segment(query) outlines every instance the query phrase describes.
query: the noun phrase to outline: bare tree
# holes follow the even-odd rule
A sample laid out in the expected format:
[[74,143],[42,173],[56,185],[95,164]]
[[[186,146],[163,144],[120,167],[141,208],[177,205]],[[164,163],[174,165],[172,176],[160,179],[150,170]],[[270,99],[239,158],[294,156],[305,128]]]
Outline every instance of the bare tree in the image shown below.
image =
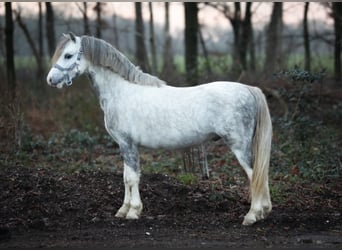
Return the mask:
[[266,50],[265,69],[265,73],[268,74],[273,73],[277,69],[281,67],[282,61],[281,57],[282,57],[281,51],[282,49],[282,41],[281,39],[283,23],[282,21],[283,3],[281,2],[274,2],[272,11],[271,18],[267,31],[266,38]]
[[15,12],[16,14],[16,20],[19,26],[22,30],[30,46],[36,61],[38,70],[37,73],[37,78],[41,80],[42,82],[43,78],[43,74],[44,70],[42,58],[43,58],[40,53],[40,49],[39,47],[37,48],[36,44],[33,39],[25,23],[22,19],[20,13],[21,12]]
[[150,48],[151,52],[152,64],[151,73],[155,75],[158,70],[157,69],[157,59],[156,52],[155,37],[154,26],[153,9],[152,2],[148,2],[149,6],[150,17],[150,21],[149,25],[150,29]]
[[38,20],[38,34],[39,54],[40,58],[43,58],[44,51],[43,40],[44,40],[43,35],[43,20],[42,7],[42,3],[40,2],[38,2],[39,13]]
[[232,69],[233,73],[240,73],[241,70],[248,70],[247,55],[248,51],[252,52],[251,53],[251,60],[250,64],[254,69],[254,58],[253,29],[251,20],[252,16],[251,6],[252,8],[252,2],[247,2],[246,5],[244,19],[242,18],[241,11],[241,2],[234,2],[234,10],[233,12],[230,6],[230,3],[218,2],[220,3],[207,2],[206,4],[216,9],[222,13],[229,21],[232,27],[233,31],[233,44],[232,51],[233,65]]
[[83,7],[80,6],[78,2],[76,2],[76,4],[81,13],[82,13],[83,17],[83,32],[85,35],[89,35],[91,34],[90,32],[88,16],[87,12],[88,10],[88,2],[83,2],[82,5]]
[[250,56],[249,65],[249,69],[252,73],[253,72],[256,70],[256,66],[255,49],[255,44],[254,30],[251,22],[250,31],[250,39],[249,43],[248,50]]
[[341,80],[341,60],[342,32],[342,3],[340,2],[333,2],[332,5],[332,15],[334,19],[335,40],[334,45],[334,74],[336,82]]
[[198,49],[197,41],[198,29],[198,7],[196,2],[184,2],[185,10],[185,61],[187,77],[187,81],[191,84],[194,85],[198,83],[197,61]]
[[136,30],[135,34],[136,48],[136,57],[137,63],[141,68],[142,70],[146,72],[150,72],[150,68],[148,62],[148,58],[145,43],[144,26],[142,14],[142,3],[140,2],[135,2],[136,26],[135,24]]
[[341,80],[342,71],[341,73],[341,57],[342,47],[341,49],[342,43],[342,3],[338,2],[324,2],[320,3],[325,7],[327,8],[329,15],[333,18],[334,22],[334,28],[335,38],[333,42],[332,42],[328,39],[322,36],[318,37],[324,41],[328,44],[332,44],[334,47],[334,77],[337,83]]
[[208,51],[206,46],[205,41],[203,37],[201,27],[200,27],[198,31],[198,35],[199,39],[202,49],[205,60],[206,68],[208,77],[210,77],[212,75],[212,71],[209,58]]
[[53,54],[56,46],[55,29],[54,24],[54,13],[53,8],[51,2],[47,2],[45,3],[46,7],[46,33],[48,45],[48,49],[50,57],[52,57]]
[[237,46],[239,50],[239,57],[241,64],[243,70],[247,70],[247,57],[248,47],[250,46],[252,38],[253,33],[252,32],[252,24],[251,20],[252,16],[251,8],[252,6],[252,2],[246,2],[245,16],[243,20],[241,20],[241,26],[240,41],[238,46],[237,44]]
[[114,37],[115,41],[114,39],[114,44],[117,49],[119,49],[119,36],[118,29],[117,20],[117,16],[115,12],[113,15],[113,25]]
[[165,2],[165,24],[164,33],[165,41],[164,39],[163,57],[164,61],[163,65],[162,74],[164,76],[168,76],[173,70],[175,66],[173,62],[172,47],[172,40],[170,32],[170,27],[169,8],[169,2]]
[[225,3],[221,2],[217,3],[211,2],[206,2],[206,4],[216,9],[224,15],[229,21],[232,27],[233,31],[233,53],[232,55],[234,64],[238,64],[240,63],[239,56],[239,48],[238,50],[240,34],[241,14],[241,10],[240,3],[235,1],[234,6],[234,12],[232,12],[229,3]]
[[94,10],[96,13],[96,37],[101,38],[102,36],[101,28],[102,24],[102,19],[101,15],[102,9],[102,5],[106,3],[96,2],[96,4],[94,8]]
[[13,47],[14,41],[13,37],[14,29],[12,13],[12,3],[10,2],[6,2],[5,5],[5,33],[6,55],[6,64],[7,82],[9,91],[9,95],[12,101],[15,99],[16,91],[16,77],[15,73],[14,52],[14,45]]
[[[240,44],[240,40],[241,18],[241,6],[240,2],[234,2],[234,6],[235,10],[233,16],[229,17],[231,18],[229,19],[233,28],[234,37],[233,50],[233,71],[236,71],[240,69],[241,65],[240,50],[239,48]],[[235,64],[235,69],[234,67]]]
[[305,53],[304,58],[305,61],[304,66],[305,70],[310,71],[311,69],[311,57],[310,46],[309,33],[308,22],[308,18],[309,2],[306,2],[304,8],[303,28],[303,32],[304,48]]
[[[1,42],[0,43],[0,57],[5,58],[6,58],[6,54],[5,43],[5,32],[4,23],[3,25],[2,20],[0,20],[0,41],[3,41]],[[6,62],[5,60],[1,60],[0,65],[0,76],[4,76],[5,75],[6,65],[5,67]]]
[[[40,60],[40,64],[38,64],[38,73],[37,71],[38,81],[36,82],[40,83],[46,80],[44,78],[43,76],[44,72],[45,69],[43,60],[44,56],[44,45],[43,40],[44,42],[43,31],[43,22],[42,3],[40,2],[38,2],[39,11],[38,24],[38,52]],[[39,88],[42,90],[45,88]]]

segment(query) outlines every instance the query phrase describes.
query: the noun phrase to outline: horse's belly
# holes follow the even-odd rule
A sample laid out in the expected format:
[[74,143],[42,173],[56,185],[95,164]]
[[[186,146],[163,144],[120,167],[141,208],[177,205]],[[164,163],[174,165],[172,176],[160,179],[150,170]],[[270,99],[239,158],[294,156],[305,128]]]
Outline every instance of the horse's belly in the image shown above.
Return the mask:
[[184,148],[200,144],[206,140],[211,138],[216,135],[209,133],[190,133],[186,134],[180,133],[175,133],[169,132],[171,133],[159,133],[151,134],[144,136],[140,136],[139,140],[139,145],[150,148],[176,149],[180,148]]

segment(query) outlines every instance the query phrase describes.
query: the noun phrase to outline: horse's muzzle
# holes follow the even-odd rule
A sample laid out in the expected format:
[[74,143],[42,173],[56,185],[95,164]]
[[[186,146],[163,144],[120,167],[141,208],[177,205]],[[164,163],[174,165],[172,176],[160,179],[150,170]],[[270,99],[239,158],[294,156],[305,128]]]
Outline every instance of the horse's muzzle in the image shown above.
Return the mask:
[[62,74],[59,72],[50,72],[47,77],[47,81],[48,85],[52,86],[53,87],[61,88],[65,86],[69,86],[72,85],[72,78],[67,74]]

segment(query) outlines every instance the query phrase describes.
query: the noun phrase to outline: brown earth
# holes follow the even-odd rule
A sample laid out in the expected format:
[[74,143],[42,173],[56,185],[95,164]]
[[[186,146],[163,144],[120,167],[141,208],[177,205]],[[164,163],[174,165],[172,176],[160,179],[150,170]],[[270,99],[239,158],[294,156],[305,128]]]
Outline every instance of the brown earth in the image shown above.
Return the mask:
[[123,197],[122,175],[104,171],[83,171],[71,174],[56,172],[46,169],[0,166],[0,248],[15,247],[78,247],[83,248],[126,247],[295,247],[342,248],[341,219],[341,183],[327,181],[313,190],[309,184],[303,184],[288,186],[288,197],[279,203],[273,202],[273,210],[268,218],[249,227],[242,226],[243,215],[247,213],[249,207],[247,189],[240,186],[219,188],[206,181],[190,186],[182,184],[175,178],[159,174],[143,174],[140,187],[144,208],[142,218],[134,221],[115,218],[114,214],[121,204]]

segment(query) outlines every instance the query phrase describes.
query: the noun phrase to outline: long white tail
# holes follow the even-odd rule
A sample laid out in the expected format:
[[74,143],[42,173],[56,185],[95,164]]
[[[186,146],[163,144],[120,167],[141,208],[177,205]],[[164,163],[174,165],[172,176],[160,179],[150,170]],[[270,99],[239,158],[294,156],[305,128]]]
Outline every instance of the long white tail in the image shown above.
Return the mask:
[[264,95],[260,89],[255,87],[248,87],[256,100],[257,106],[256,125],[253,140],[253,171],[251,183],[251,193],[252,203],[250,212],[245,216],[244,225],[249,225],[260,219],[264,218],[270,212],[272,208],[269,191],[268,180],[269,167],[272,135],[272,123],[266,99]]
[[253,143],[253,171],[251,187],[256,196],[260,195],[264,190],[266,184],[268,188],[268,177],[270,157],[272,136],[272,124],[270,115],[266,99],[264,95],[260,89],[253,87],[252,90],[257,102],[257,109],[256,126],[254,134]]

